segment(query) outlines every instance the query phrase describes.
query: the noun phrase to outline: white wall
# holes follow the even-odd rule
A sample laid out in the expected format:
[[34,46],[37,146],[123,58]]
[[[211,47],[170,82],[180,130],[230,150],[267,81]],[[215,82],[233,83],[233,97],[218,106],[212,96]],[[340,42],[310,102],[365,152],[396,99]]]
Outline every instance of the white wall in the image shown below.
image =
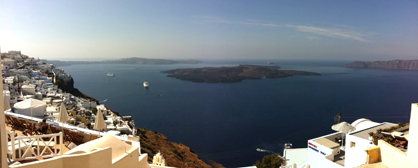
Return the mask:
[[[310,148],[313,148],[317,150],[319,151],[317,153],[323,156],[324,157],[331,154],[333,155],[337,155],[335,154],[333,149],[329,148],[318,143],[313,140],[309,140],[308,143],[308,150],[314,150]],[[331,159],[332,161],[334,160],[332,159]]]
[[310,148],[308,148],[308,159],[307,164],[310,164],[310,167],[313,168],[323,168],[327,167],[334,168],[342,168],[344,167],[340,165],[331,161],[326,158],[325,157],[325,156],[320,153],[315,151]]
[[[345,167],[354,167],[362,165],[366,163],[367,159],[367,154],[364,150],[375,146],[374,144],[370,144],[371,141],[367,139],[368,140],[351,135],[347,134],[346,136],[345,153],[345,159],[346,157],[345,163]],[[349,147],[351,146],[351,142],[355,142],[355,147]]]
[[411,105],[411,112],[409,130],[409,134],[408,149],[407,156],[410,161],[416,164],[418,164],[418,106],[416,103]]
[[383,164],[391,168],[393,167],[396,168],[417,168],[418,166],[418,164],[413,163],[412,161],[408,160],[410,158],[407,158],[407,154],[394,147],[386,142],[382,140],[378,140],[378,145],[380,148],[381,157]]
[[[341,168],[344,167],[332,161],[334,157],[333,150],[334,149],[329,148],[318,143],[313,140],[324,138],[327,137],[332,137],[337,136],[335,135],[340,133],[338,132],[330,134],[324,136],[309,140],[308,141],[308,153],[307,151],[308,161],[305,163],[310,164],[310,168],[321,168],[328,167],[337,168]],[[312,148],[316,149],[318,151],[313,150]]]

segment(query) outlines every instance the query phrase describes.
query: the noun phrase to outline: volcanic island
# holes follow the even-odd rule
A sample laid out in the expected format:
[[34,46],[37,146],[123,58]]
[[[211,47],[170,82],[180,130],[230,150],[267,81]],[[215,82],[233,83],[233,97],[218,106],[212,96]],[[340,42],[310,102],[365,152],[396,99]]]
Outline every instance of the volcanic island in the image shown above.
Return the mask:
[[289,70],[280,70],[280,66],[271,66],[249,65],[238,65],[240,66],[226,67],[206,67],[202,68],[182,69],[178,69],[162,71],[160,72],[164,73],[168,73],[167,77],[173,77],[177,79],[195,82],[212,83],[226,83],[241,82],[246,79],[251,79],[274,78],[282,78],[289,77],[295,75],[309,75],[320,76],[319,73],[303,71]]

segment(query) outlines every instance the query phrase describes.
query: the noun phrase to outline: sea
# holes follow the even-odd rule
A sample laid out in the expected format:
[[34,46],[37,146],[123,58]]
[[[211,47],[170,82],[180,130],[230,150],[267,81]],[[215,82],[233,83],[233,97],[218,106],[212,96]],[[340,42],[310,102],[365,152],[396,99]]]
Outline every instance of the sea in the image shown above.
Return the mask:
[[[267,60],[227,60],[218,61],[208,60],[198,64],[149,65],[127,64],[80,64],[60,67],[72,76],[75,82],[74,86],[84,93],[97,99],[110,108],[125,116],[132,116],[135,122],[135,126],[159,132],[167,136],[170,141],[184,144],[189,147],[205,161],[212,160],[228,167],[251,166],[266,155],[274,153],[283,153],[284,144],[288,142],[292,143],[294,148],[307,148],[307,140],[334,132],[330,127],[336,123],[336,113],[342,113],[342,120],[350,123],[360,118],[366,118],[376,122],[409,123],[411,103],[418,102],[418,71],[375,69],[358,69],[341,67],[351,61],[312,61],[268,60],[283,69],[290,70],[300,70],[320,73],[322,76],[294,76],[286,78],[251,80],[235,83],[198,83],[171,78],[161,71],[174,69],[185,68],[236,66],[240,64],[267,65]],[[149,89],[143,87],[143,81],[149,81]],[[107,77],[108,72],[115,73],[114,77]]]

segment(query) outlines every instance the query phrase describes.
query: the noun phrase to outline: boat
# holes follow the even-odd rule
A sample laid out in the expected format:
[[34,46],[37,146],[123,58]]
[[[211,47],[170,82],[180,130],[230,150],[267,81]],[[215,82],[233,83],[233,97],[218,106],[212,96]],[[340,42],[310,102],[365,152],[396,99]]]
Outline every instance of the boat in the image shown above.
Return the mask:
[[107,76],[112,77],[114,77],[114,74],[112,73],[108,73]]
[[143,83],[144,88],[145,87],[149,87],[149,85],[147,81],[146,81],[144,82]]
[[286,144],[285,142],[284,149],[293,149],[293,147],[292,143],[288,142]]

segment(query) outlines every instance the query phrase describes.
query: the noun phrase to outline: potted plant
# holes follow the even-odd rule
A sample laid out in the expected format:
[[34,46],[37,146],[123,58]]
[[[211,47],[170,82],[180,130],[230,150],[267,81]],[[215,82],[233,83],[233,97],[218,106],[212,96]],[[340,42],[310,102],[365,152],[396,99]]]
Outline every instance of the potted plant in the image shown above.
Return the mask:
[[386,137],[384,140],[389,143],[393,140],[391,137]]
[[377,145],[378,141],[378,134],[374,134],[372,137],[372,138],[374,145]]
[[373,138],[374,133],[372,132],[367,133],[369,134],[369,140],[371,140],[372,142]]

